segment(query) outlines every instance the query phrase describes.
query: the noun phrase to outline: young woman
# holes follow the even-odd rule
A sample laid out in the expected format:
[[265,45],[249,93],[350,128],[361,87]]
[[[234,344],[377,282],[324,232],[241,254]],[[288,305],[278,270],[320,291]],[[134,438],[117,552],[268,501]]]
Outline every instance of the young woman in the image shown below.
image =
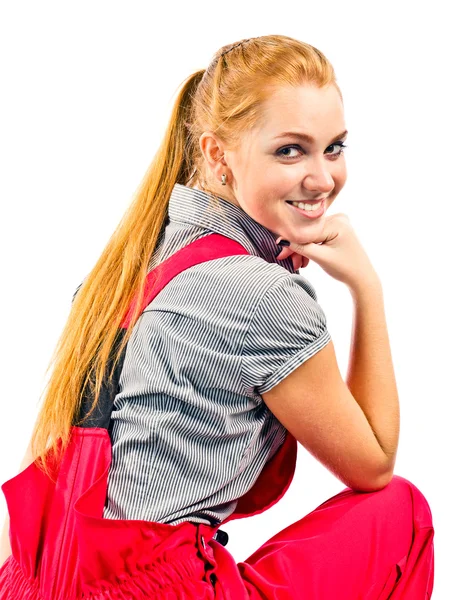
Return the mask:
[[[347,180],[344,150],[347,135],[342,98],[332,67],[320,50],[287,36],[268,35],[221,47],[207,68],[192,74],[181,87],[164,140],[130,207],[95,266],[75,293],[72,309],[55,354],[53,370],[22,472],[2,486],[9,510],[0,575],[0,600],[193,598],[345,600],[430,599],[434,573],[432,512],[424,496],[414,484],[394,473],[399,433],[399,404],[384,311],[381,281],[345,214],[326,215]],[[289,487],[294,470],[298,441],[348,487],[267,541],[245,561],[236,563],[226,547],[228,536],[219,526],[230,520],[260,513],[278,501]],[[326,320],[313,286],[299,272],[311,259],[348,288],[353,298],[354,318],[350,361],[346,383],[340,373]]]

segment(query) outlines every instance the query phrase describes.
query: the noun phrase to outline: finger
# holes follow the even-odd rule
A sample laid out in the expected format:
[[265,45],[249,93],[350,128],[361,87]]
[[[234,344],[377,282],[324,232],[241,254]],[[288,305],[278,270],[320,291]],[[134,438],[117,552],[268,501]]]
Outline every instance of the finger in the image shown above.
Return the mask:
[[294,270],[295,271],[301,268],[302,260],[302,256],[297,254],[298,253],[295,253],[292,255],[292,259]]
[[287,258],[291,255],[295,253],[295,251],[290,249],[289,247],[283,247],[281,251],[276,257],[279,260],[283,260]]

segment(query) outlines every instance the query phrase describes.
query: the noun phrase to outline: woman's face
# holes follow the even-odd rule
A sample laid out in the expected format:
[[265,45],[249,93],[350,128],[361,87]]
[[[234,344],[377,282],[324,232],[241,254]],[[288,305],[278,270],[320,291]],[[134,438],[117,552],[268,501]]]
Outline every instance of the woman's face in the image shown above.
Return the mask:
[[[216,180],[214,192],[239,206],[255,220],[277,235],[299,243],[311,242],[322,229],[325,213],[343,187],[347,177],[346,166],[341,144],[347,138],[342,101],[335,87],[331,85],[322,89],[311,85],[303,85],[297,88],[284,87],[272,93],[264,105],[262,122],[253,130],[245,133],[237,149],[229,150],[205,132],[201,138],[201,147],[207,157]],[[290,200],[303,202],[323,197],[326,207],[323,215],[314,219],[309,218],[285,201]],[[210,155],[216,145],[221,160],[210,160]],[[227,174],[227,186],[222,186],[220,182],[222,172]]]

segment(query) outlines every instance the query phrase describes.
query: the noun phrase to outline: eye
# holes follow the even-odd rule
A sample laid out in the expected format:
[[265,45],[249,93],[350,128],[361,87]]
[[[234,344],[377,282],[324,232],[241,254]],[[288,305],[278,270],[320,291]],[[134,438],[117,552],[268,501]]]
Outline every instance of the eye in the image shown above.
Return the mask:
[[332,148],[336,146],[340,147],[339,153],[338,151],[335,155],[336,156],[337,156],[341,155],[344,151],[345,148],[347,148],[347,144],[346,146],[341,140],[330,145],[328,148]]
[[[276,151],[276,155],[282,158],[289,159],[297,158],[299,155],[294,155],[284,154],[284,152],[291,150],[297,150],[301,153],[305,153],[299,145],[290,145],[282,148]],[[329,153],[329,155],[338,158],[344,151],[344,149],[348,147],[341,140],[330,145],[327,149],[337,146],[341,149],[337,153]]]
[[294,150],[298,149],[301,150],[300,146],[293,145],[295,146],[287,146],[281,149],[277,150],[276,154],[281,157],[284,158],[295,158],[298,156],[291,156],[287,154],[284,154],[282,153],[288,150]]

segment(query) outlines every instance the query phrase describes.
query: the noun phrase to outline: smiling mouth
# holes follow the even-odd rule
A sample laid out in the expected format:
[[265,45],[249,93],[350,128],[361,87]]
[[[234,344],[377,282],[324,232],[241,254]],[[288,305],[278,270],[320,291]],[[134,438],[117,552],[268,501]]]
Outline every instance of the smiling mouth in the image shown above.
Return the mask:
[[326,197],[321,197],[323,198],[320,198],[312,200],[286,200],[287,203],[298,202],[300,202],[306,204],[316,204],[321,201],[327,199]]
[[[311,203],[306,204],[309,209],[305,210],[305,203],[297,206],[290,201],[286,201],[289,205],[296,213],[301,215],[311,220],[320,218],[325,213],[326,209],[326,201],[327,200],[324,199]],[[310,206],[315,206],[315,204],[320,206],[310,209]]]

